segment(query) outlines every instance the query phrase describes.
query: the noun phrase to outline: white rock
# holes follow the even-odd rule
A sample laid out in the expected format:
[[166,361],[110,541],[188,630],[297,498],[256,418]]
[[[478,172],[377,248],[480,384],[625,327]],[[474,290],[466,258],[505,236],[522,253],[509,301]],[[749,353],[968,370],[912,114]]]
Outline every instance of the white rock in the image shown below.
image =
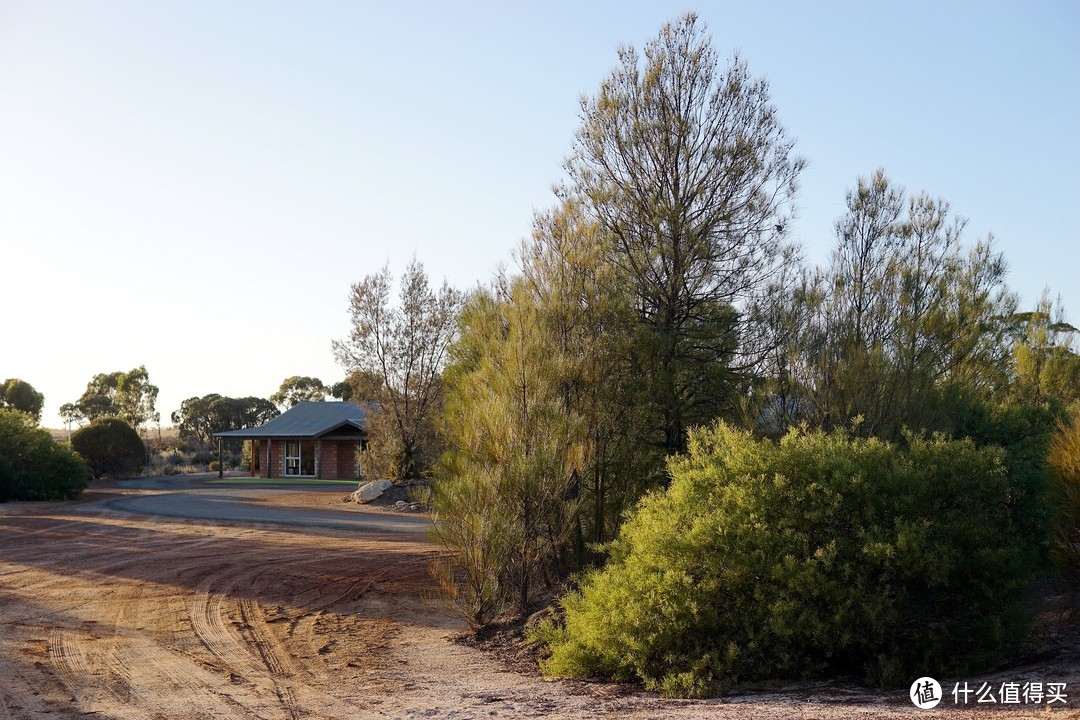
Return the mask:
[[367,483],[352,494],[358,503],[368,503],[381,496],[393,483],[388,480],[383,479]]

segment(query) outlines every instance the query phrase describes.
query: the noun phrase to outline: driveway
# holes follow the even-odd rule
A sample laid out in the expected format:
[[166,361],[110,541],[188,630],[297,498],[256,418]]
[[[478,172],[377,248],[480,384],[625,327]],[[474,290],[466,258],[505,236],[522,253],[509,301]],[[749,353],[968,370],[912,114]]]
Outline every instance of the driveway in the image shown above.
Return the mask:
[[285,496],[299,493],[327,493],[329,505],[333,498],[345,495],[352,487],[339,484],[320,484],[252,486],[245,476],[243,484],[229,485],[227,477],[222,483],[212,474],[189,476],[169,476],[119,481],[116,486],[131,493],[112,499],[86,505],[87,510],[103,508],[132,514],[155,515],[195,520],[251,523],[324,529],[381,532],[422,532],[431,524],[426,515],[406,514],[353,505],[351,510],[317,509],[268,503],[276,496]]

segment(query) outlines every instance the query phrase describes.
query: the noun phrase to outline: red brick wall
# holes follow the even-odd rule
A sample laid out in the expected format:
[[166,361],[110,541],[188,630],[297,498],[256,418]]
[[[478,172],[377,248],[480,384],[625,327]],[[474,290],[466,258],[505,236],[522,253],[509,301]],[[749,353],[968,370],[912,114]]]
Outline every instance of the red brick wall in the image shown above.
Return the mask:
[[[354,440],[322,440],[321,444],[318,476],[324,479],[356,479],[355,455],[358,443]],[[262,439],[257,441],[255,450],[258,456],[259,470],[257,474],[260,477],[284,478],[284,462],[285,440],[277,439],[270,440]],[[271,475],[267,475],[266,460],[267,442],[271,442]],[[309,448],[305,443],[304,452],[308,452]]]
[[356,479],[355,456],[357,444],[355,441],[336,441],[339,447],[338,458],[338,475],[343,479]]
[[285,441],[281,440],[275,440],[271,439],[271,461],[272,477],[277,478],[284,477],[284,463]]
[[332,441],[321,441],[321,454],[319,474],[321,478],[328,479],[333,479],[337,478],[336,470],[337,468],[337,450],[336,443]]
[[351,440],[323,440],[321,446],[321,477],[327,479],[356,479],[355,464],[355,454],[357,443]]
[[[285,443],[281,440],[273,440],[261,439],[256,442],[256,452],[259,458],[258,462],[259,466],[258,477],[270,477],[279,478],[284,476],[284,457]],[[270,443],[271,459],[270,468],[271,474],[267,475],[267,464],[266,460],[267,446],[268,441]]]

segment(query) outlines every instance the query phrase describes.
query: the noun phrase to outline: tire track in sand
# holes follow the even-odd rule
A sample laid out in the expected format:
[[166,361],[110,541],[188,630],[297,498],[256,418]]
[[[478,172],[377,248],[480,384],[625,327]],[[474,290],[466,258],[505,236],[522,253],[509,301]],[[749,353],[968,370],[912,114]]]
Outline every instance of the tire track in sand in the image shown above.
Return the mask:
[[[170,643],[147,635],[142,623],[151,624],[160,596],[147,597],[147,586],[140,584],[120,583],[109,589],[106,600],[86,600],[77,607],[103,604],[115,608],[108,631],[82,634],[61,628],[48,631],[48,649],[60,681],[74,697],[91,700],[91,692],[100,697],[103,692],[140,717],[165,717],[176,708],[161,703],[161,698],[179,694],[185,698],[188,717],[210,718],[222,716],[253,719],[265,717],[265,713],[256,712],[231,696],[228,685],[220,687],[210,672],[198,665],[190,655],[170,647]],[[185,556],[185,543],[156,541],[142,546],[144,552],[152,549],[164,556],[155,575],[166,574],[172,578],[185,569],[199,569],[199,561]],[[89,580],[101,574],[122,576],[127,568],[143,561],[142,553],[121,561],[90,563],[78,577]],[[191,545],[202,546],[207,539],[194,539]]]
[[298,668],[291,655],[267,626],[264,614],[256,601],[242,598],[237,604],[243,626],[251,636],[250,641],[257,651],[261,660],[270,673],[270,677],[279,700],[294,719],[299,717],[296,695],[288,680],[296,675]]
[[48,654],[59,678],[73,696],[79,697],[96,690],[102,691],[124,704],[130,702],[132,695],[132,676],[129,667],[115,656],[116,639],[104,640],[91,635],[80,634],[66,628],[54,627],[49,631]]
[[[301,714],[289,677],[297,673],[297,667],[290,654],[267,627],[264,614],[256,601],[245,598],[231,600],[238,587],[252,588],[258,578],[270,572],[309,562],[309,558],[291,559],[271,558],[257,569],[233,573],[234,567],[229,565],[205,578],[198,586],[189,613],[195,635],[203,645],[220,663],[220,668],[238,681],[272,692],[289,717],[297,720]],[[223,587],[215,587],[224,579]]]
[[224,596],[210,592],[214,580],[227,574],[226,570],[209,576],[195,592],[190,609],[189,616],[196,636],[202,644],[219,662],[220,669],[225,672],[236,672],[250,669],[250,656],[244,647],[233,637],[222,616],[222,605],[225,600]]
[[48,644],[48,655],[57,671],[59,677],[72,694],[76,694],[91,674],[90,668],[80,642],[75,639],[71,631],[61,627],[53,627],[49,633]]
[[[131,589],[116,606],[113,622],[112,637],[108,639],[104,662],[115,674],[127,678],[131,691],[124,704],[138,706],[141,715],[159,717],[172,708],[160,706],[159,697],[175,695],[177,690],[183,696],[193,717],[215,717],[226,713],[230,717],[259,717],[229,697],[213,691],[210,675],[187,655],[172,649],[167,642],[155,641],[132,622],[152,613],[156,600],[155,596],[147,599],[146,587],[140,586]],[[137,679],[131,670],[137,668]]]

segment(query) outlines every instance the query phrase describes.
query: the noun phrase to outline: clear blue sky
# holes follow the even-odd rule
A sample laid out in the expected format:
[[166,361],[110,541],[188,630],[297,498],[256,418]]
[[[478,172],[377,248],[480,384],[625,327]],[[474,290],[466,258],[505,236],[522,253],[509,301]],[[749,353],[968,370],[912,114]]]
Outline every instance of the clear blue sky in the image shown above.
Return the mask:
[[1076,216],[1080,187],[1080,4],[1072,2],[732,3],[521,2],[517,3],[204,2],[0,0],[0,377],[22,377],[46,394],[45,425],[60,426],[57,407],[78,398],[92,374],[145,365],[161,391],[158,407],[165,421],[185,397],[210,393],[268,396],[290,374],[341,379],[329,343],[346,335],[349,285],[388,261],[396,273],[415,252],[433,277],[465,288],[487,280],[529,230],[533,210],[548,207],[578,120],[578,97],[595,90],[614,65],[620,42],[642,46],[665,22],[693,9],[706,21],[722,58],[739,50],[755,74],[767,77],[781,118],[807,159],[794,233],[812,262],[826,259],[846,189],[880,165],[897,183],[949,199],[955,213],[967,217],[969,242],[993,232],[1011,264],[1011,284],[1030,306],[1045,286],[1062,295],[1072,320],[1080,319],[1080,238]]

